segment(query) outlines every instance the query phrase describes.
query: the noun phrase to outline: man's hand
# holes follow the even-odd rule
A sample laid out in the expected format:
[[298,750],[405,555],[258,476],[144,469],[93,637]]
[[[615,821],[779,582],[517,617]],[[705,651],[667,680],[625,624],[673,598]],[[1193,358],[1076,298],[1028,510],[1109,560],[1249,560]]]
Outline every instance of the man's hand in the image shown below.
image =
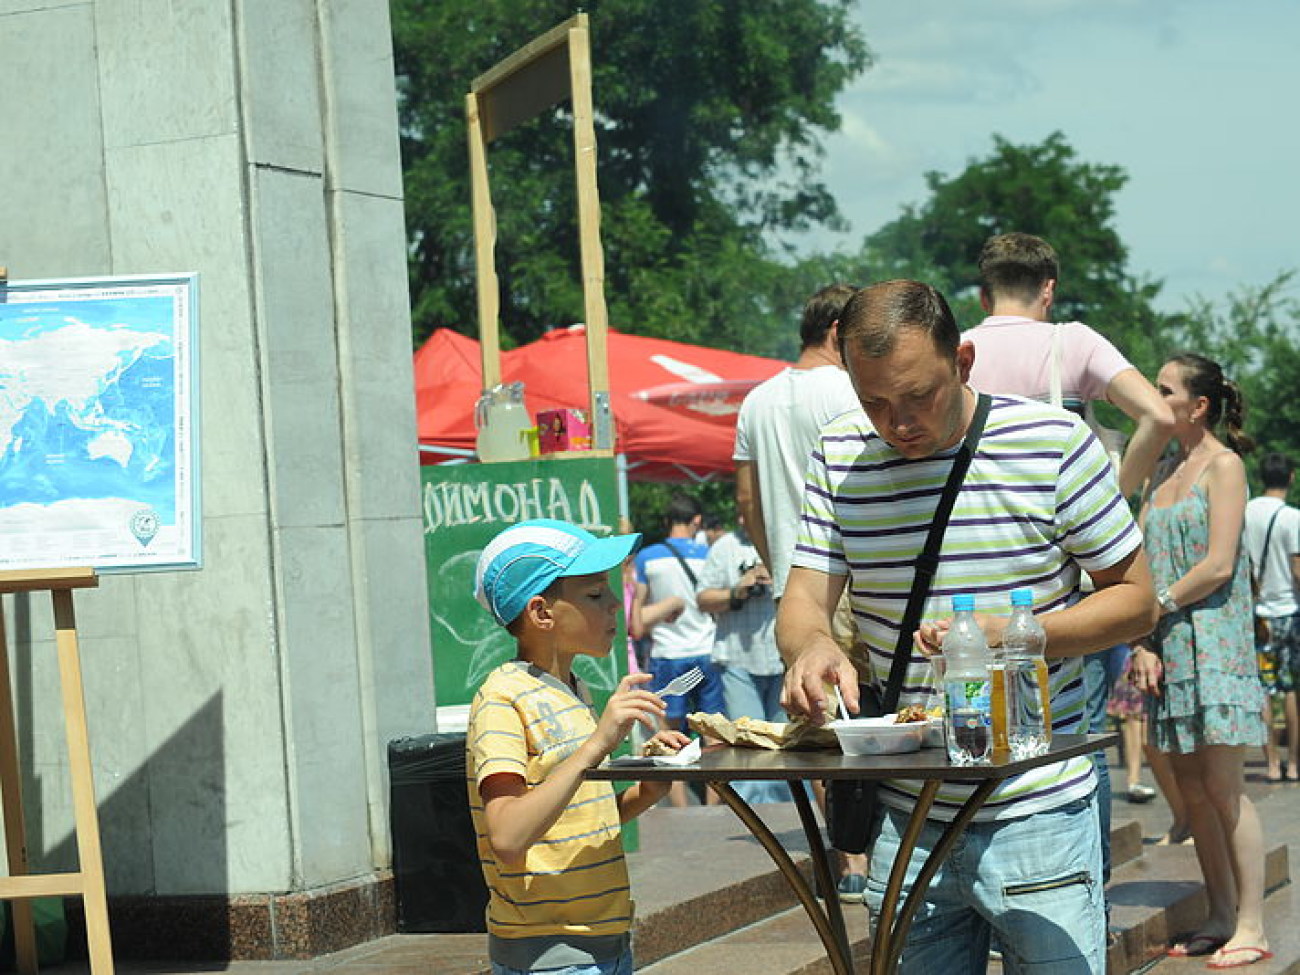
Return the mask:
[[924,622],[920,625],[914,636],[914,646],[924,657],[931,657],[942,653],[942,642],[950,628],[951,620],[945,619],[936,621]]
[[[926,658],[942,653],[942,642],[951,627],[951,618],[922,623],[914,635],[914,646]],[[1009,616],[992,614],[976,614],[976,621],[990,648],[1000,647],[1003,633],[1009,620]]]
[[829,687],[838,687],[849,713],[856,714],[859,708],[857,673],[849,659],[832,640],[827,639],[805,650],[786,671],[781,703],[789,714],[806,716],[814,726],[826,724],[828,713],[834,715],[837,709],[833,704],[828,707]]
[[661,601],[662,607],[662,612],[653,614],[658,617],[658,622],[668,623],[670,624],[676,622],[685,610],[686,606],[685,600],[680,595],[672,595]]
[[831,615],[846,583],[845,576],[833,576],[796,566],[788,577],[785,592],[779,604],[776,629],[778,646],[787,665],[781,703],[789,713],[808,717],[816,726],[826,722],[827,683],[838,686],[847,708],[854,714],[858,709],[858,690],[856,669],[834,639],[831,629]]

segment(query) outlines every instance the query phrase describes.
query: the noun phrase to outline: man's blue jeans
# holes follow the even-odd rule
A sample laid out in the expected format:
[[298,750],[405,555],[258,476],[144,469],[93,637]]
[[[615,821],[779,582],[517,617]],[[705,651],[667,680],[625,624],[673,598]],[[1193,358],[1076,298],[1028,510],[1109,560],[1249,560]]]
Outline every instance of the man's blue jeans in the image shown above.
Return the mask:
[[[991,935],[996,932],[1006,975],[1058,975],[1105,974],[1106,935],[1096,802],[1096,794],[1057,809],[1014,820],[971,823],[938,870],[913,921],[898,971],[904,975],[961,975],[986,972]],[[872,853],[866,900],[874,915],[880,910],[886,883],[909,815],[886,808]],[[907,870],[905,889],[910,889],[927,855],[940,838],[944,824],[930,820],[923,828]]]
[[[1128,645],[1122,644],[1084,656],[1085,714],[1087,725],[1081,730],[1091,733],[1101,733],[1105,730],[1108,702],[1113,688],[1123,669],[1129,650]],[[1103,868],[1102,875],[1104,884],[1109,882],[1111,870],[1110,842],[1112,799],[1112,787],[1107,756],[1104,750],[1098,750],[1090,755],[1098,781],[1098,806]]]

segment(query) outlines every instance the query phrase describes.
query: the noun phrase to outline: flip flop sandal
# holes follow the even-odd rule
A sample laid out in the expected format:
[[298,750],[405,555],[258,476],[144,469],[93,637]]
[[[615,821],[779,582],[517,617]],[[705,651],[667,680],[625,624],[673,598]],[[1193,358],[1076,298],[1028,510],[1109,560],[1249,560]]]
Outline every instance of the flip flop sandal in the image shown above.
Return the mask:
[[1204,935],[1196,935],[1182,942],[1175,944],[1168,949],[1166,953],[1168,957],[1198,957],[1210,955],[1216,952],[1225,944],[1227,939]]
[[1248,966],[1274,957],[1271,951],[1254,946],[1240,946],[1233,948],[1219,950],[1205,967],[1212,969],[1225,969]]

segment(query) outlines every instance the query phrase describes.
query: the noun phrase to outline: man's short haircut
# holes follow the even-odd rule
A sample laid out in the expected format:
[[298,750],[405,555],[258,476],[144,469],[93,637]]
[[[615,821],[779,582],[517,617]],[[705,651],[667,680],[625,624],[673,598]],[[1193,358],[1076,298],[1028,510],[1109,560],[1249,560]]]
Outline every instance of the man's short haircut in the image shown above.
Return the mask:
[[1287,455],[1277,452],[1271,452],[1263,457],[1259,466],[1259,471],[1262,483],[1265,489],[1288,489],[1295,466],[1292,461]]
[[1056,252],[1048,242],[1034,235],[1014,232],[990,237],[983,246],[978,261],[981,291],[990,298],[1007,298],[1024,302],[1034,302],[1045,282],[1059,279],[1059,262]]
[[691,495],[677,491],[671,498],[666,511],[666,520],[669,527],[677,525],[688,525],[698,516],[702,515],[702,507],[698,499]]
[[960,340],[960,332],[950,307],[940,292],[928,284],[909,280],[892,280],[859,290],[845,307],[840,319],[839,335],[840,351],[847,364],[850,349],[874,359],[887,355],[894,349],[899,332],[905,328],[917,328],[929,334],[940,354],[954,359]]
[[831,328],[839,318],[846,303],[854,294],[856,289],[846,284],[837,283],[823,288],[810,297],[804,306],[800,326],[801,350],[818,346],[824,343]]

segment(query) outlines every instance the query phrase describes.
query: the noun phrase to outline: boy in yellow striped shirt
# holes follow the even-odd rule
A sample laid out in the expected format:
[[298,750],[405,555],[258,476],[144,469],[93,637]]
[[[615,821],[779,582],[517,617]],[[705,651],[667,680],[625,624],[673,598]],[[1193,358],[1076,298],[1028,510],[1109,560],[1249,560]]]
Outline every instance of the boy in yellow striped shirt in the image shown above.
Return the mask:
[[[631,555],[640,535],[599,538],[566,522],[536,519],[509,527],[495,538],[481,554],[476,575],[476,597],[517,642],[518,655],[489,674],[472,703],[467,736],[468,789],[480,857],[490,895],[488,910],[489,954],[494,975],[555,971],[576,975],[632,975],[630,936],[633,908],[619,827],[665,796],[670,783],[637,783],[616,796],[610,783],[584,780],[584,772],[600,763],[626,737],[634,720],[658,729],[666,711],[663,699],[640,686],[651,678],[644,673],[624,677],[597,720],[584,687],[571,670],[576,655],[605,657],[611,649],[620,602],[608,585],[608,573]],[[659,731],[656,737],[678,749],[688,741],[679,731]]]

